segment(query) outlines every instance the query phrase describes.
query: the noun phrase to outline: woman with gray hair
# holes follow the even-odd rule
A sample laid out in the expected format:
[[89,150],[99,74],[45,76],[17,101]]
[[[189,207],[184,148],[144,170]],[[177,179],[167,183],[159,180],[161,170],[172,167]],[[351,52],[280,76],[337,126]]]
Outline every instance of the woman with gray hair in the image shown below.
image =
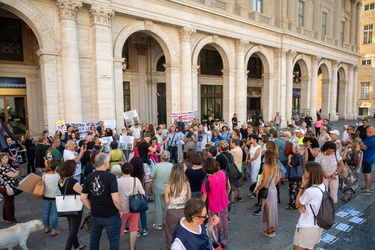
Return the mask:
[[153,191],[155,199],[156,223],[152,226],[157,230],[161,230],[162,228],[163,215],[165,214],[166,209],[166,205],[164,197],[164,192],[165,188],[169,181],[171,171],[173,164],[169,163],[170,155],[169,151],[165,150],[161,152],[160,158],[161,162],[156,164],[151,171],[150,176],[153,180]]

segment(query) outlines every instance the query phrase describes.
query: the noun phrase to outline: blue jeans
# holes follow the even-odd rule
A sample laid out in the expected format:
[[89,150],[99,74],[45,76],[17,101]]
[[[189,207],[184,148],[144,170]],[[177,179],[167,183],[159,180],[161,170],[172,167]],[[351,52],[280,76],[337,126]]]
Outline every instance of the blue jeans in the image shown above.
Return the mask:
[[178,147],[176,146],[174,147],[170,146],[169,148],[168,146],[168,150],[170,153],[170,163],[171,161],[171,164],[174,159],[175,163],[178,163]]
[[105,228],[110,245],[110,249],[113,250],[119,250],[120,230],[122,221],[121,220],[120,216],[116,214],[115,216],[109,217],[108,218],[102,217],[95,217],[91,215],[91,220],[92,226],[90,238],[90,250],[99,250],[100,240],[103,228]]
[[45,199],[43,200],[44,206],[43,222],[45,227],[50,226],[50,215],[51,213],[52,224],[51,228],[54,229],[58,228],[57,227],[58,221],[58,215],[56,205],[56,201],[54,200],[49,200]]
[[140,217],[142,229],[148,229],[147,226],[147,215],[145,210],[144,212],[140,213]]

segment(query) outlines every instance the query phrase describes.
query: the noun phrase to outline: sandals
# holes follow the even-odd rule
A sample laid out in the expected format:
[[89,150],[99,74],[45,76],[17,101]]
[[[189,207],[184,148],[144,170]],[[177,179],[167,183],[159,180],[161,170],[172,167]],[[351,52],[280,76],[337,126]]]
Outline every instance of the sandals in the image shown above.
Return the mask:
[[288,204],[285,208],[289,210],[296,210],[297,208],[297,207],[289,205]]
[[53,233],[51,233],[51,237],[53,237],[58,235],[62,232],[61,231],[57,231],[57,230]]
[[270,232],[266,230],[262,230],[261,233],[263,235],[271,238],[275,236],[276,236],[276,235],[275,231],[272,231]]

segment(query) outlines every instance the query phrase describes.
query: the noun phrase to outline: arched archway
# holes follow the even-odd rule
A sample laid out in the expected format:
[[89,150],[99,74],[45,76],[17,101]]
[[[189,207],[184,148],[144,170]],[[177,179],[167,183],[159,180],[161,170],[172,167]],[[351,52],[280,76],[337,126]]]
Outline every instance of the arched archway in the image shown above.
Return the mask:
[[[0,70],[0,75],[4,77],[16,77],[25,79],[26,85],[25,97],[26,95],[28,100],[40,100],[40,102],[30,101],[25,104],[25,110],[27,110],[28,124],[23,127],[23,129],[32,129],[35,133],[39,133],[44,129],[55,130],[55,122],[59,119],[59,99],[57,81],[56,56],[59,46],[56,39],[56,35],[54,29],[51,24],[51,20],[31,1],[27,0],[0,0],[0,9],[4,10],[14,15],[27,25],[30,29],[37,42],[37,50],[28,47],[26,51],[29,51],[31,57],[36,61],[35,68],[29,66],[25,67],[28,63],[24,62],[19,64],[14,64],[5,71]],[[22,32],[22,36],[28,35]]]
[[[171,117],[171,113],[179,111],[179,98],[171,93],[179,93],[180,89],[180,84],[171,84],[179,81],[179,77],[177,64],[179,63],[178,51],[170,36],[166,35],[160,26],[149,21],[139,21],[124,26],[114,41],[113,53],[115,58],[123,58],[123,48],[126,41],[130,38],[136,40],[136,44],[132,52],[135,59],[126,63],[137,64],[135,70],[139,75],[134,74],[134,70],[122,72],[121,67],[122,60],[115,61],[115,85],[121,90],[124,81],[130,84],[131,99],[131,109],[137,109],[141,120],[153,123],[159,122],[158,117],[158,107],[165,106],[163,110],[163,121],[169,123],[167,117]],[[124,109],[123,105],[124,99],[123,93],[116,93],[116,107],[118,120],[118,124],[122,124],[121,115]],[[158,60],[163,54],[165,57],[165,72],[156,72],[156,64]],[[160,95],[163,95],[165,102],[161,105],[157,105]],[[164,93],[159,93],[159,88],[162,84]],[[145,42],[141,41],[145,38]]]
[[331,81],[329,68],[328,67],[325,58],[318,63],[318,87],[317,104],[317,108],[322,118],[322,119],[327,118],[328,120],[329,116],[330,90],[330,81]]
[[344,68],[345,67],[339,65],[339,68],[337,74],[337,95],[336,110],[338,110],[339,114],[339,118],[345,119],[346,117],[346,112],[348,103],[347,102],[347,94],[348,80],[346,72]]
[[[193,74],[192,78],[193,88],[193,96],[195,95],[199,97],[198,101],[199,105],[200,117],[204,119],[213,114],[215,119],[222,119],[229,120],[233,112],[233,106],[228,103],[234,99],[234,62],[233,53],[225,41],[217,36],[213,35],[202,38],[192,45],[193,50],[192,57],[192,67],[197,69],[197,75]],[[203,63],[209,67],[207,68],[201,64]],[[204,60],[205,54],[208,60]]]

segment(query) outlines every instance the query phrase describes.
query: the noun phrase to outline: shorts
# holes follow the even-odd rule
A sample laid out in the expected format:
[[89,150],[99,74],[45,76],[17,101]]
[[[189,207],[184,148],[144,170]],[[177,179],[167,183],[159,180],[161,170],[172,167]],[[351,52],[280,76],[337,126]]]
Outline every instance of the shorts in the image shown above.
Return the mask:
[[372,167],[373,163],[363,162],[362,165],[362,173],[367,174],[372,173]]
[[296,230],[294,236],[294,242],[293,244],[302,248],[311,249],[315,249],[314,246],[317,245],[320,241],[321,235],[323,230],[322,228],[308,227],[305,227],[301,228],[296,228]]
[[231,183],[231,191],[235,191],[236,188],[241,187],[239,180],[234,181],[236,182]]

